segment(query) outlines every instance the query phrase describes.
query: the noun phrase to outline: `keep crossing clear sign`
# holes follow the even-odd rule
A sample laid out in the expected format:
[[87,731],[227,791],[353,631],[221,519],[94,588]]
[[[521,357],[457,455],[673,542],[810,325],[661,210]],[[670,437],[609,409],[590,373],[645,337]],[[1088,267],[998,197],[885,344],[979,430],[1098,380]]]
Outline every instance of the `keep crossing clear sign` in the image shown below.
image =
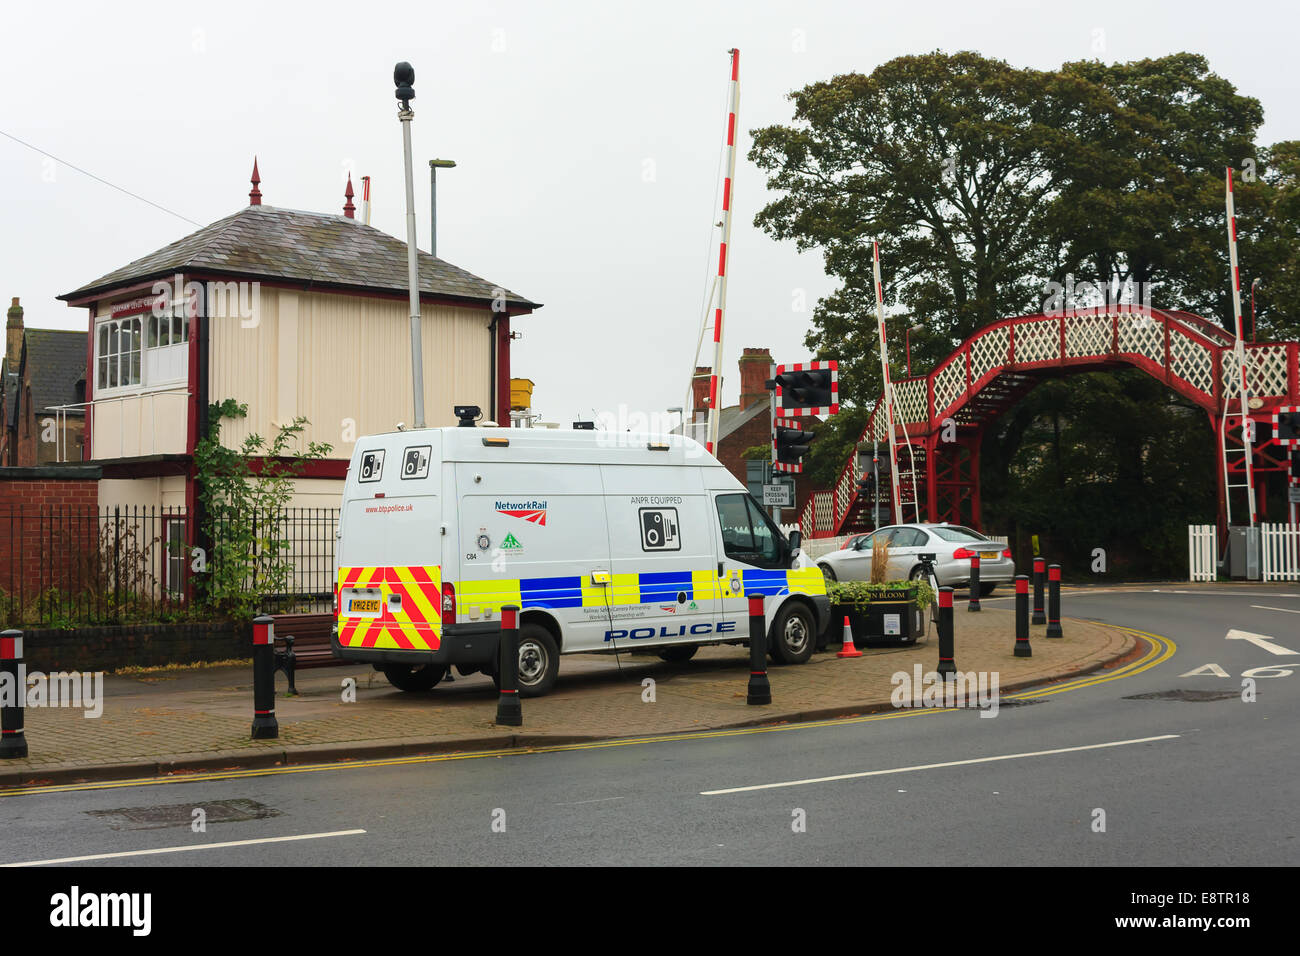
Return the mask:
[[793,489],[791,485],[785,484],[763,484],[763,506],[789,507],[793,505]]

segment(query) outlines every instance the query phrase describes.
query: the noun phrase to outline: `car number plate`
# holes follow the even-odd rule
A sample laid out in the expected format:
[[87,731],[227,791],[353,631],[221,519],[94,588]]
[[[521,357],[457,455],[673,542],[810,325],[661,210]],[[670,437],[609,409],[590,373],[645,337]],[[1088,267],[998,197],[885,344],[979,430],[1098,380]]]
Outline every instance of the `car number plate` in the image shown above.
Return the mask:
[[350,611],[357,612],[379,612],[380,608],[380,601],[377,599],[352,599],[349,606]]
[[986,551],[984,552],[980,552],[981,559],[997,559],[1001,553],[994,551]]

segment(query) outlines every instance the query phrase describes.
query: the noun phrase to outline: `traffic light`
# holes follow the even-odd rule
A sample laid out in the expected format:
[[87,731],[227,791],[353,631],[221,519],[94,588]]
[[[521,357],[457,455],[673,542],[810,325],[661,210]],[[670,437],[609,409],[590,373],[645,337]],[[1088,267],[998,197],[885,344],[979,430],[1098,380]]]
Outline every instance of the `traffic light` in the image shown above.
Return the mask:
[[773,448],[773,471],[796,473],[802,472],[802,457],[810,452],[810,444],[815,437],[814,432],[802,430],[797,421],[781,419],[777,419],[774,423],[772,444]]
[[775,413],[776,417],[814,415],[822,417],[837,414],[839,410],[837,361],[830,360],[776,366],[776,373],[772,382],[775,389]]
[[1274,434],[1279,443],[1294,446],[1300,443],[1300,410],[1293,407],[1284,407],[1277,410],[1274,417]]

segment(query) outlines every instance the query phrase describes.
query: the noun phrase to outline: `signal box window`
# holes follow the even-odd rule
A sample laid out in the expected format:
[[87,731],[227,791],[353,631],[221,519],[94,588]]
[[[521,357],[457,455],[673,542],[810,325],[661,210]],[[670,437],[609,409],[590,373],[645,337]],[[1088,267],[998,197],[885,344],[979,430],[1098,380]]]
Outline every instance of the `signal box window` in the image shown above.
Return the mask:
[[729,557],[750,565],[763,568],[777,568],[781,566],[781,549],[776,532],[759,506],[746,494],[718,495],[716,503],[723,538],[724,552]]

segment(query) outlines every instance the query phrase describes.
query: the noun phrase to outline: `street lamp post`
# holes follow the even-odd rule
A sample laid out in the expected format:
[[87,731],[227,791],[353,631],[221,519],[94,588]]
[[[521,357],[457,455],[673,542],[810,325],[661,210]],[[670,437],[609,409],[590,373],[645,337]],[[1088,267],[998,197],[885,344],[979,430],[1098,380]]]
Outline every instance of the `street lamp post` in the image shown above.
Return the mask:
[[907,328],[905,335],[906,357],[907,377],[912,378],[910,352],[910,334],[913,332],[918,332],[922,330],[923,326],[919,324]]
[[425,427],[419,286],[412,160],[411,124],[414,114],[409,104],[415,97],[413,86],[415,75],[414,68],[407,62],[401,61],[394,68],[395,95],[401,104],[398,115],[402,127],[403,137],[407,222],[408,279],[409,286],[410,322],[415,429]]
[[434,159],[429,161],[431,177],[431,255],[437,256],[436,241],[437,230],[436,199],[437,194],[436,179],[436,169],[441,168],[454,168],[456,165],[455,161],[442,159]]
[[1254,278],[1250,286],[1251,300],[1252,334],[1251,338],[1252,344],[1256,344],[1256,323],[1255,300],[1256,289],[1261,280],[1258,278]]

